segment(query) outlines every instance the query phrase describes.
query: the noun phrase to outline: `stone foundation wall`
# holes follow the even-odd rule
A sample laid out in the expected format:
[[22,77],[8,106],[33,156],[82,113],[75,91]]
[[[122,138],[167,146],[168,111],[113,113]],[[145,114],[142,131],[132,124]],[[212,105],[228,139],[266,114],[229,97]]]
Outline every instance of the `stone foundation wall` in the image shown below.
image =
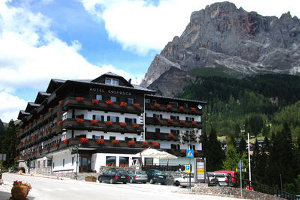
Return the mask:
[[[192,187],[192,191],[196,193],[206,195],[223,196],[230,197],[241,198],[241,193],[240,188],[227,187],[213,186],[209,186],[206,184],[197,184],[193,189]],[[276,197],[272,195],[262,193],[254,191],[244,189],[242,190],[243,198],[247,199],[264,200],[282,200],[282,198]]]

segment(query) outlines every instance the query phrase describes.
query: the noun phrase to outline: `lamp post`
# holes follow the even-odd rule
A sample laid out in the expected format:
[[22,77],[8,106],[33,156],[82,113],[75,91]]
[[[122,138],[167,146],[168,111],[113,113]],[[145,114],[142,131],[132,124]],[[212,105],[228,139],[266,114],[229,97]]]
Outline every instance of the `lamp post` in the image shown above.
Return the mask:
[[[188,143],[188,150],[191,150],[191,139],[192,135],[195,135],[196,142],[199,143],[200,141],[199,135],[197,134],[198,130],[199,129],[195,129],[192,131],[184,131],[182,130],[179,135],[179,140],[181,145],[184,144],[184,137],[187,137]],[[189,189],[191,189],[191,171],[190,171],[189,176]],[[189,162],[190,170],[191,170],[191,157],[189,157]]]
[[78,144],[76,145],[75,146],[75,150],[73,147],[72,150],[73,151],[77,150],[76,151],[76,165],[75,174],[75,178],[77,181],[78,175],[78,167],[79,159],[78,152],[79,144]]
[[249,180],[250,184],[249,187],[252,187],[251,172],[251,167],[250,152],[250,135],[248,131],[248,155],[249,169]]

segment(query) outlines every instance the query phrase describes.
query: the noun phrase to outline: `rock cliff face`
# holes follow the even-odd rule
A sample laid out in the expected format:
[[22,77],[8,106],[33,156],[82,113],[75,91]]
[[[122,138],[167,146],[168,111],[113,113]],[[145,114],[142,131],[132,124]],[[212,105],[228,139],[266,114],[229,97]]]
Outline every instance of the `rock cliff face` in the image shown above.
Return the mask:
[[[240,8],[238,10],[234,4],[227,2],[213,4],[200,11],[193,12],[191,16],[190,22],[183,33],[180,37],[174,37],[173,41],[168,43],[159,55],[157,55],[151,64],[140,86],[149,87],[155,81],[155,88],[162,90],[158,87],[160,78],[163,74],[166,79],[168,71],[173,68],[177,68],[181,77],[187,72],[196,68],[223,66],[229,68],[242,74],[266,73],[270,72],[295,74],[300,71],[300,20],[296,17],[292,17],[289,13],[283,14],[280,18],[274,17],[265,17],[260,15],[255,12],[248,12]],[[170,74],[174,77],[174,71]],[[166,91],[161,91],[164,95]],[[174,93],[174,91],[169,91],[169,93]]]

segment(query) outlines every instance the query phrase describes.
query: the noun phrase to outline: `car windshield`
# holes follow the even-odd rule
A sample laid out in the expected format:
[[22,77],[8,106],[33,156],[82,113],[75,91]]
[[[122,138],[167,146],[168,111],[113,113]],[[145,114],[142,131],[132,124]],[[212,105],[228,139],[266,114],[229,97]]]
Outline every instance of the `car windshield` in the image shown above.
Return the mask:
[[119,175],[127,175],[129,174],[125,171],[119,171],[119,173],[118,171]]
[[136,171],[136,174],[141,175],[146,175],[146,172],[144,171]]
[[160,171],[156,171],[154,172],[158,175],[165,175],[165,173]]

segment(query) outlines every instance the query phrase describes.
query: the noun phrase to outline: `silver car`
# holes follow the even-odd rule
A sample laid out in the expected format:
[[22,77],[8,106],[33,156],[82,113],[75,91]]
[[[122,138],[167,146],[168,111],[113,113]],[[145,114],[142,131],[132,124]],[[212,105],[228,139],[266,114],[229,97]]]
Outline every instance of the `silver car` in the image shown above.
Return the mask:
[[148,181],[148,177],[145,171],[137,170],[131,170],[129,171],[128,171],[130,178],[130,183],[146,183]]
[[[174,179],[174,184],[177,186],[188,187],[189,185],[189,174],[185,174],[180,177]],[[191,186],[193,187],[195,184],[195,180],[194,175],[195,174],[191,173]]]

